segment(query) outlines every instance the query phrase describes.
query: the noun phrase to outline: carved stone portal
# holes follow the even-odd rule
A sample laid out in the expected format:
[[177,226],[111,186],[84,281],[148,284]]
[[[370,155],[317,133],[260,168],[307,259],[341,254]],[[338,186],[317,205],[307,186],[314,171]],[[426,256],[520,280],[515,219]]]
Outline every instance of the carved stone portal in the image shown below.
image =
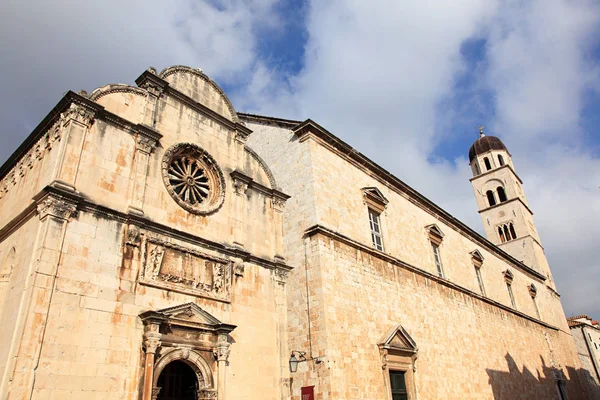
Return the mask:
[[144,262],[140,283],[223,301],[229,302],[231,298],[231,289],[233,262],[180,246],[155,238],[148,238],[145,243]]

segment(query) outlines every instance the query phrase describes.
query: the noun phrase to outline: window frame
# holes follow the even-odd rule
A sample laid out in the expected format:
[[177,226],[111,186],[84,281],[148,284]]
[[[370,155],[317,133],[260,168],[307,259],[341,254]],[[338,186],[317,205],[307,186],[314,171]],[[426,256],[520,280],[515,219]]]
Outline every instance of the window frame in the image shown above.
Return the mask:
[[[381,220],[381,213],[368,206],[368,214],[371,237],[372,244],[375,249],[379,251],[384,251],[384,247],[382,227]],[[375,240],[378,238],[380,243]]]
[[430,242],[434,259],[434,263],[436,267],[438,274],[438,276],[445,279],[445,275],[444,271],[443,264],[441,257],[440,246],[441,243],[437,243],[434,241],[430,240]]

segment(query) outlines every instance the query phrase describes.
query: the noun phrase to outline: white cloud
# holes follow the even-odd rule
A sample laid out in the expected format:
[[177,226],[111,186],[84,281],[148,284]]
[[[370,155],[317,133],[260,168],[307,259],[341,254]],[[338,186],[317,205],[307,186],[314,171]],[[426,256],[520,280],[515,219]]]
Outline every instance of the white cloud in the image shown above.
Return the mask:
[[[599,222],[599,158],[588,151],[580,130],[583,90],[600,90],[599,63],[588,56],[598,37],[599,4],[591,0],[534,0],[530,1],[496,0],[426,0],[369,2],[357,0],[311,1],[306,22],[308,37],[302,71],[293,77],[258,56],[261,34],[277,32],[285,23],[275,0],[156,1],[48,2],[24,0],[0,4],[0,37],[12,39],[0,41],[4,92],[10,94],[0,106],[0,120],[4,122],[0,159],[7,156],[67,89],[92,88],[112,82],[131,81],[150,64],[159,68],[177,63],[200,67],[213,78],[230,85],[244,84],[232,97],[238,109],[297,119],[311,117],[480,232],[482,228],[469,181],[470,172],[464,156],[454,160],[432,159],[434,148],[442,148],[450,133],[439,131],[440,127],[452,127],[456,120],[471,120],[473,113],[481,113],[481,94],[484,89],[494,94],[496,112],[494,120],[482,122],[507,143],[521,177],[568,312],[600,314],[598,290],[600,268],[595,253]],[[469,65],[461,58],[460,45],[472,38],[487,39],[486,59],[480,66]],[[475,69],[477,79],[471,99],[457,105],[454,97],[457,74]],[[443,102],[452,104],[450,113],[439,113]],[[16,140],[13,131],[23,132]]]
[[[600,315],[598,288],[600,281],[596,246],[600,214],[599,209],[600,160],[585,150],[583,135],[579,135],[583,90],[598,88],[598,60],[591,60],[586,56],[598,36],[598,4],[590,1],[573,2],[568,0],[483,2],[466,0],[459,2],[434,1],[372,2],[350,1],[312,2],[307,27],[309,35],[303,69],[291,82],[291,92],[255,97],[257,111],[278,115],[284,103],[287,116],[298,118],[311,117],[426,195],[478,231],[483,231],[468,178],[471,174],[465,157],[454,160],[430,160],[435,146],[443,148],[447,133],[436,131],[436,126],[452,127],[452,118],[470,121],[474,112],[481,113],[481,92],[486,91],[494,95],[496,114],[487,124],[509,147],[521,176],[556,280],[568,313],[586,312]],[[467,65],[460,55],[461,44],[472,38],[487,39],[486,58],[480,65]],[[472,87],[473,97],[464,104],[456,104],[453,93],[456,75],[469,70],[477,80]],[[276,87],[281,77],[263,70],[258,75],[263,88]],[[452,103],[451,113],[440,113],[438,106],[444,101]],[[586,291],[580,291],[582,281],[588,282]]]

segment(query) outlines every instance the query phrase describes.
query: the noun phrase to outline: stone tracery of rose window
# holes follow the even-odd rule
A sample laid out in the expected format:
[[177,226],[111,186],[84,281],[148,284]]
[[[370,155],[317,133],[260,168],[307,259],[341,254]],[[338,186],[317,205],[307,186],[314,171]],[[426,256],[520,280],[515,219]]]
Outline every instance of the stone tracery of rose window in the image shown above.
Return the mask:
[[186,156],[182,156],[173,160],[170,165],[168,172],[169,176],[169,181],[175,193],[184,201],[193,204],[202,203],[208,197],[210,190],[210,182],[204,172],[204,168],[199,161]]
[[217,210],[223,203],[225,191],[225,184],[223,176],[215,161],[206,151],[191,143],[182,143],[173,146],[167,150],[163,159],[163,179],[168,192],[175,201],[183,208],[195,214],[209,214]]

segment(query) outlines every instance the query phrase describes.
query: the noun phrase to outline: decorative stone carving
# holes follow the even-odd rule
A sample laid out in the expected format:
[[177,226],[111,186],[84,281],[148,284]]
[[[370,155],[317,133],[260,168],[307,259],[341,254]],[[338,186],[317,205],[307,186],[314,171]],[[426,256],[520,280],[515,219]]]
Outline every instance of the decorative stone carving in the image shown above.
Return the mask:
[[274,209],[279,212],[282,212],[284,208],[285,203],[285,199],[279,198],[277,197],[273,197],[272,200],[272,204]]
[[289,271],[279,268],[277,268],[273,270],[273,276],[275,281],[281,284],[285,284],[287,280],[289,273]]
[[188,142],[171,146],[165,153],[162,166],[163,181],[170,195],[181,207],[194,214],[207,215],[216,211],[223,205],[225,194],[225,181],[222,173],[215,160],[205,151],[196,145]]
[[61,117],[65,122],[69,120],[74,120],[88,127],[93,123],[95,116],[95,111],[80,104],[72,103],[66,111],[61,114]]
[[159,334],[155,334],[151,333],[145,335],[144,341],[143,343],[145,348],[145,352],[148,353],[155,354],[157,350],[161,345],[161,341],[159,340],[161,335]]
[[140,241],[141,239],[140,234],[140,230],[138,226],[131,224],[130,224],[127,229],[126,238],[126,243],[128,244],[136,247],[140,245]]
[[150,137],[139,133],[136,136],[136,149],[137,149],[144,152],[149,154],[150,153],[156,148],[157,144],[157,143],[156,139]]
[[223,361],[227,362],[230,354],[230,346],[228,343],[224,345],[220,344],[214,351],[214,355],[216,360],[219,361]]
[[188,248],[181,246],[156,238],[151,237],[146,240],[145,247],[142,273],[140,283],[203,297],[229,302],[231,298],[231,289],[233,270],[233,263],[227,260],[216,257]]
[[243,181],[238,179],[234,179],[234,185],[235,193],[238,195],[245,195],[248,189],[248,182]]
[[245,265],[243,262],[239,262],[234,264],[234,275],[239,277],[243,277],[244,275],[245,269]]
[[207,400],[216,399],[217,397],[217,391],[213,390],[206,389],[202,389],[198,391],[198,400]]
[[69,219],[75,217],[77,205],[68,199],[58,196],[53,195],[46,197],[37,203],[37,210],[39,218],[43,219],[49,215],[63,219]]
[[157,399],[160,392],[162,388],[160,387],[156,387],[152,388],[152,400],[156,400]]

